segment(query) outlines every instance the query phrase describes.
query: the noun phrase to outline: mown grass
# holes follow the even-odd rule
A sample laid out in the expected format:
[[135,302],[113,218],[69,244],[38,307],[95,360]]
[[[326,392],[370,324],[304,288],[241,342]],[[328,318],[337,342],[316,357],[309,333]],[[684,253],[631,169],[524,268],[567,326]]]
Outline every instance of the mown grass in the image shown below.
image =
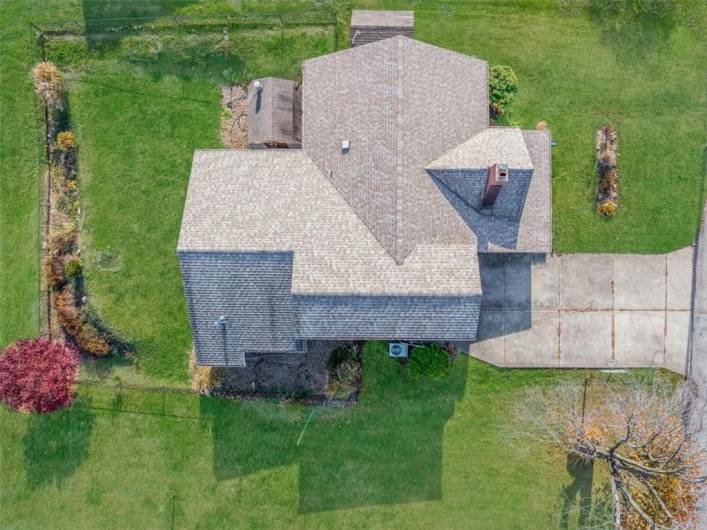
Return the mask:
[[[707,94],[705,90],[705,43],[699,32],[704,30],[706,3],[673,1],[674,12],[659,19],[639,15],[627,8],[624,15],[612,15],[605,7],[609,2],[589,2],[596,7],[588,11],[560,12],[558,4],[578,6],[580,2],[535,1],[529,2],[450,1],[424,2],[415,6],[417,38],[482,58],[493,64],[510,64],[519,77],[519,93],[510,119],[529,129],[542,119],[548,122],[557,145],[553,148],[553,197],[554,249],[559,252],[667,252],[693,243],[702,201],[704,144],[707,130]],[[594,131],[607,122],[615,125],[619,135],[621,208],[616,218],[607,221],[598,217],[594,209],[596,190]],[[389,6],[402,6],[404,2],[385,2]]]
[[[492,64],[511,64],[520,78],[520,91],[509,119],[527,128],[544,119],[553,131],[553,203],[556,252],[663,252],[692,243],[702,191],[702,145],[705,136],[704,45],[698,33],[705,20],[705,6],[678,0],[675,12],[657,21],[594,10],[563,12],[554,0],[489,2],[480,0],[415,3],[417,38],[484,58]],[[80,173],[82,182],[83,238],[89,293],[110,323],[128,332],[137,341],[137,365],[147,377],[183,381],[190,338],[174,251],[193,149],[219,146],[219,82],[244,81],[261,74],[296,77],[300,60],[330,51],[334,45],[330,33],[305,29],[285,31],[243,29],[232,32],[233,52],[227,57],[213,51],[213,35],[183,34],[187,54],[164,51],[160,61],[127,62],[118,37],[107,38],[102,17],[139,16],[152,23],[166,16],[230,11],[308,11],[309,2],[245,3],[157,1],[136,4],[86,0],[73,3],[62,12],[68,18],[86,17],[94,39],[56,43],[48,48],[71,74],[70,94],[71,114],[81,142]],[[3,125],[9,137],[3,152],[12,160],[3,173],[3,244],[12,250],[2,253],[3,318],[0,329],[4,342],[32,332],[37,320],[36,236],[37,199],[28,123],[31,99],[25,75],[11,69],[1,89],[9,103]],[[621,210],[615,219],[604,221],[595,214],[594,129],[609,121],[619,130]],[[21,36],[30,13],[16,12],[2,21]],[[22,40],[4,39],[8,57],[26,57],[29,52]],[[356,2],[357,7],[403,8],[406,1]],[[89,72],[83,72],[82,45],[90,51]],[[348,4],[334,3],[342,21],[348,18]],[[339,31],[339,45],[346,45],[345,31]],[[17,2],[2,5],[20,12]],[[51,22],[33,3],[41,20]]]
[[605,478],[598,469],[593,475],[567,468],[565,456],[550,449],[529,446],[527,439],[516,435],[524,427],[512,412],[520,394],[529,385],[550,385],[564,377],[581,377],[577,372],[501,370],[461,357],[446,378],[440,380],[414,379],[396,361],[388,358],[385,344],[368,343],[364,358],[364,388],[359,405],[345,409],[313,408],[286,403],[233,401],[176,394],[125,391],[120,396],[103,386],[82,388],[77,403],[67,411],[34,417],[0,409],[3,487],[0,491],[0,526],[14,528],[363,528],[369,527],[509,529],[575,528],[580,510],[579,491],[584,491],[584,520],[601,512]]
[[25,8],[20,2],[0,2],[0,23],[3,29],[0,38],[0,344],[4,345],[18,338],[36,336],[39,328],[39,305],[38,236],[39,202],[38,156],[35,134],[35,110],[29,74],[34,55],[30,42]]

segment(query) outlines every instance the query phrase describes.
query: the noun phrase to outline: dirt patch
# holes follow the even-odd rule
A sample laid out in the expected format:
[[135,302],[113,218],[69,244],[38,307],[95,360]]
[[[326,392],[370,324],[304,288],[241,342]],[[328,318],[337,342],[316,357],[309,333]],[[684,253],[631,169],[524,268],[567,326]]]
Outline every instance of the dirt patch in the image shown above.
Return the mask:
[[230,148],[242,149],[248,147],[248,102],[247,93],[245,89],[237,84],[232,86],[221,86],[222,99],[223,109],[220,129],[221,133],[222,141],[225,147]]
[[[289,397],[327,401],[335,400],[339,402],[356,400],[360,389],[360,377],[347,394],[339,392],[334,396],[329,395],[330,385],[332,375],[327,365],[333,351],[352,343],[340,341],[310,341],[306,353],[268,354],[247,356],[246,367],[225,369],[221,389],[222,393],[244,396],[266,396]],[[358,357],[360,363],[360,353]]]

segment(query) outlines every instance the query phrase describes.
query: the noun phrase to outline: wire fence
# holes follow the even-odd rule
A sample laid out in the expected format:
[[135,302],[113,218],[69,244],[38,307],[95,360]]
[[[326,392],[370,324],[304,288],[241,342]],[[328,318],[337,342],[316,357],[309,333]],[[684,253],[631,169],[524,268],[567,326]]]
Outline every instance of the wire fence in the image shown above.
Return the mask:
[[[306,51],[296,49],[288,32],[306,32],[312,45],[325,52],[338,49],[340,35],[338,18],[329,10],[312,10],[307,12],[248,13],[183,16],[92,18],[62,20],[46,24],[30,21],[28,28],[32,64],[47,60],[55,63],[77,82],[102,82],[86,75],[103,59],[116,60],[152,70],[166,69],[178,75],[207,75],[222,83],[234,84],[254,75],[248,69],[248,61],[255,62],[261,48],[280,60],[280,64],[270,68],[283,68],[283,64],[298,66],[297,55]],[[38,335],[52,337],[51,291],[47,287],[42,272],[42,266],[48,251],[47,245],[52,213],[51,197],[52,167],[49,157],[51,125],[44,106],[34,95],[34,128],[36,141],[38,214],[36,239],[38,280],[37,287]],[[182,99],[193,99],[186,96],[182,85]],[[259,70],[258,65],[253,65],[252,70]],[[29,90],[33,93],[31,79]],[[147,98],[151,94],[139,94]]]
[[[36,245],[37,243],[38,296],[37,305],[39,309],[38,314],[38,334],[52,339],[51,308],[50,292],[45,284],[42,266],[47,254],[47,247],[45,243],[48,238],[51,219],[51,197],[50,188],[52,179],[50,157],[51,129],[47,105],[35,94],[32,80],[30,80],[29,92],[33,95],[34,113],[33,117],[36,147],[38,214]],[[42,47],[34,47],[34,63],[47,60],[46,50]],[[30,41],[33,42],[33,33],[37,28],[34,24],[29,23]]]
[[89,71],[94,59],[113,58],[126,59],[132,63],[155,67],[168,65],[192,68],[210,69],[226,78],[231,77],[225,70],[238,71],[247,70],[249,56],[255,51],[252,43],[263,44],[268,52],[275,53],[282,61],[289,60],[300,44],[290,39],[290,35],[306,33],[311,40],[316,39],[317,50],[324,53],[338,49],[340,42],[340,23],[335,14],[327,10],[314,10],[306,12],[239,13],[181,16],[106,18],[58,21],[49,25],[30,24],[34,40],[41,50],[42,55],[57,64],[69,66],[79,71]]

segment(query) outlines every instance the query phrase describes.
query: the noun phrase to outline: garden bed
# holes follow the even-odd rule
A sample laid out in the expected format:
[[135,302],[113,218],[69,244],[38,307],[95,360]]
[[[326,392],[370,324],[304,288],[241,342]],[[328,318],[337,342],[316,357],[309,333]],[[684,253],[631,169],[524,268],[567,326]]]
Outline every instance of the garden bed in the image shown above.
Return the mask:
[[[361,357],[362,345],[348,342],[326,341],[309,341],[307,353],[270,354],[247,356],[246,367],[222,369],[223,377],[218,393],[242,397],[286,397],[309,400],[343,403],[356,401],[360,390],[361,380]],[[339,375],[344,371],[339,368],[345,363],[352,368],[343,376]],[[353,354],[342,356],[336,354],[350,348]]]

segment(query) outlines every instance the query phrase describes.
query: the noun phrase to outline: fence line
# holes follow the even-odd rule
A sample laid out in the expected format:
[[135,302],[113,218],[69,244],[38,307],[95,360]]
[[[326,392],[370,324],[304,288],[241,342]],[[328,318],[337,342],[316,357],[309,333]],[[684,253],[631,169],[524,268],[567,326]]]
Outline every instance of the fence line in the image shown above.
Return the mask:
[[[333,51],[337,51],[339,44],[339,20],[333,12],[321,11],[316,13],[290,13],[286,12],[264,13],[250,13],[238,14],[228,13],[205,15],[174,16],[164,15],[157,17],[134,17],[81,19],[69,19],[42,27],[35,23],[30,23],[30,30],[36,33],[36,42],[42,46],[42,56],[47,57],[46,43],[49,38],[58,38],[69,35],[82,36],[87,39],[94,35],[115,34],[117,39],[122,36],[146,32],[172,31],[176,33],[180,42],[184,31],[214,28],[227,28],[229,33],[236,28],[255,28],[276,27],[281,29],[281,43],[284,42],[284,29],[308,26],[332,27],[333,31]],[[85,45],[83,51],[83,71],[88,71],[89,46]],[[105,22],[117,22],[106,26]]]

